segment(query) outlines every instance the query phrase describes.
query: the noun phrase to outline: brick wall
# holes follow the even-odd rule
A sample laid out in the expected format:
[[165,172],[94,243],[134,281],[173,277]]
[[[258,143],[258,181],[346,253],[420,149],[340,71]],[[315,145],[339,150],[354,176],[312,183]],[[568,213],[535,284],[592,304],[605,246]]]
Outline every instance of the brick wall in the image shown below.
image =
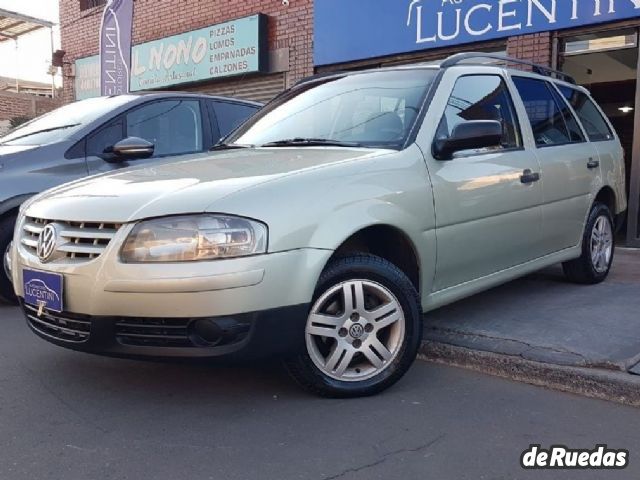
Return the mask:
[[61,104],[61,100],[57,98],[56,99],[36,97],[35,102],[35,108],[36,116],[39,116],[52,110],[59,107]]
[[548,66],[552,66],[552,34],[548,32],[543,33],[533,34],[509,38],[507,44],[507,55],[516,58],[533,62],[541,65]]
[[[288,6],[284,6],[282,0],[134,0],[134,15],[133,42],[137,44],[209,26],[218,23],[259,13],[268,15],[269,45],[270,50],[289,48],[289,69],[286,75],[286,84],[290,85],[303,77],[313,73],[312,43],[313,27],[313,0],[290,0]],[[62,49],[66,52],[65,61],[73,63],[76,59],[97,54],[99,46],[99,30],[102,12],[102,7],[80,11],[80,0],[60,0],[60,18]],[[74,79],[70,77],[71,69],[67,65],[64,69],[64,99],[69,102],[74,99]]]
[[44,97],[40,97],[32,95],[7,92],[0,92],[0,121],[6,121],[18,117],[23,117],[32,118],[43,114],[58,107],[61,101]]
[[15,117],[22,117],[33,116],[35,115],[33,99],[29,96],[9,93],[0,93],[0,119],[9,120]]

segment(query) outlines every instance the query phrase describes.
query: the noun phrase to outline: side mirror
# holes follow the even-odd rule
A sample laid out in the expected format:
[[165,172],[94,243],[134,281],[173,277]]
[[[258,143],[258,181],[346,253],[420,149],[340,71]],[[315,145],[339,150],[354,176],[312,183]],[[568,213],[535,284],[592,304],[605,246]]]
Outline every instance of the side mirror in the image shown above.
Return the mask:
[[460,123],[454,128],[450,138],[436,139],[433,146],[433,154],[436,159],[441,160],[451,160],[455,152],[467,150],[477,149],[500,146],[503,135],[503,128],[501,122],[490,120],[473,120]]
[[121,161],[130,160],[143,159],[151,157],[154,153],[155,149],[154,145],[146,140],[136,137],[128,137],[118,142],[113,146],[105,149],[105,161],[116,163]]

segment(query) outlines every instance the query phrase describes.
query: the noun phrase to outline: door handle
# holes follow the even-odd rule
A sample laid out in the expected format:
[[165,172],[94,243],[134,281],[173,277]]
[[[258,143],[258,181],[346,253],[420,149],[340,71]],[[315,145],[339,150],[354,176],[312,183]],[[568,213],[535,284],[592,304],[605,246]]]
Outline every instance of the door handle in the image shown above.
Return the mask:
[[525,169],[520,179],[521,179],[521,183],[526,184],[528,184],[536,182],[540,180],[540,174],[536,172],[533,172],[529,169]]
[[587,164],[587,167],[590,169],[594,169],[599,167],[600,165],[600,161],[592,158],[590,158]]

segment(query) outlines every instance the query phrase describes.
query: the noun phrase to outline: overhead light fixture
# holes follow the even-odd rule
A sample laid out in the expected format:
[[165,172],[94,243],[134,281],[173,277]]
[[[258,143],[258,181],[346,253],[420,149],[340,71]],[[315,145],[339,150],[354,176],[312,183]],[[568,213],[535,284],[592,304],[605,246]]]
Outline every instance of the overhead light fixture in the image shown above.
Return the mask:
[[624,106],[617,109],[620,111],[626,114],[631,112],[635,109],[632,107],[628,106]]

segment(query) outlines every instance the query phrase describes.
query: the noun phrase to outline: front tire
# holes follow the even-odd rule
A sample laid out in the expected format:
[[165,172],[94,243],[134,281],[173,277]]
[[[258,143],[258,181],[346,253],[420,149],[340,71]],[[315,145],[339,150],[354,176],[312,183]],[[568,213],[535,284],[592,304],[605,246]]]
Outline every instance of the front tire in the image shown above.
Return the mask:
[[611,212],[606,205],[598,202],[594,204],[588,218],[582,240],[582,253],[580,257],[571,261],[563,263],[563,269],[566,276],[571,282],[582,284],[596,284],[605,280],[609,273],[613,261],[615,249],[613,221]]
[[0,220],[0,254],[2,257],[0,267],[0,302],[12,304],[16,304],[17,302],[12,283],[5,270],[4,265],[4,259],[12,240],[16,219],[15,215]]
[[410,280],[398,267],[377,256],[360,254],[334,260],[324,271],[319,280],[305,328],[305,352],[286,361],[285,365],[293,378],[304,388],[319,396],[344,398],[373,395],[391,386],[403,376],[415,360],[422,337],[422,326],[419,296]]

